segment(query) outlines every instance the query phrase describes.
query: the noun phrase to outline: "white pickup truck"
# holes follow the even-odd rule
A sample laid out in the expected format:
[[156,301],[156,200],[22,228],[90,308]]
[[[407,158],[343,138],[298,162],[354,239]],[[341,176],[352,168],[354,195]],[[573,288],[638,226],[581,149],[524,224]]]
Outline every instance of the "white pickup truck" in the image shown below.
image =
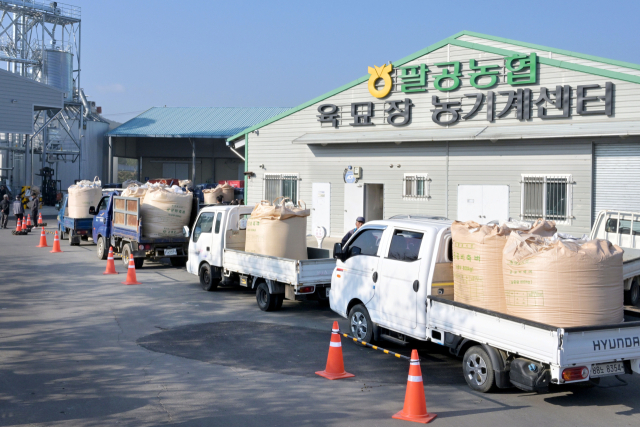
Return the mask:
[[593,380],[609,375],[640,373],[640,319],[631,312],[625,312],[625,322],[620,324],[565,328],[535,322],[453,301],[452,241],[450,231],[451,221],[423,219],[375,221],[368,223],[357,231],[343,248],[337,243],[333,251],[337,261],[331,282],[330,305],[333,311],[348,319],[352,334],[365,342],[382,338],[394,341],[407,342],[409,338],[436,343],[448,347],[453,355],[463,356],[463,374],[468,385],[476,391],[487,392],[496,387],[503,388],[514,386],[527,391],[545,391],[550,383],[562,384]]
[[640,213],[624,211],[606,210],[599,212],[590,235],[591,240],[595,238],[608,240],[624,249],[623,262],[623,278],[625,282],[625,295],[624,293],[625,304],[635,306],[640,305]]
[[185,225],[184,234],[189,240],[187,271],[199,277],[202,288],[207,291],[215,291],[224,276],[250,289],[255,289],[258,306],[264,311],[278,310],[282,305],[284,299],[297,300],[315,299],[322,304],[328,303],[328,296],[332,273],[336,263],[327,249],[307,248],[308,259],[304,260],[281,258],[245,252],[246,222],[252,211],[252,207],[240,206],[215,205],[203,208],[199,213],[192,232]]

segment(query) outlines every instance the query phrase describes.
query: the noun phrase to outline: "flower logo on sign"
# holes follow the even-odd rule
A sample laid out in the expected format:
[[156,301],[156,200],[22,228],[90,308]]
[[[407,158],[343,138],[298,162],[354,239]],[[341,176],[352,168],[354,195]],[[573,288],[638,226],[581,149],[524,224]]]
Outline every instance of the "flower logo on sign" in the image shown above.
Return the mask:
[[[369,91],[374,97],[378,98],[382,98],[388,95],[392,88],[392,81],[390,73],[393,69],[392,64],[385,64],[380,67],[374,65],[374,67],[368,67],[368,71],[371,76],[368,81],[368,87]],[[383,79],[385,84],[380,90],[376,89],[375,84],[378,79]]]

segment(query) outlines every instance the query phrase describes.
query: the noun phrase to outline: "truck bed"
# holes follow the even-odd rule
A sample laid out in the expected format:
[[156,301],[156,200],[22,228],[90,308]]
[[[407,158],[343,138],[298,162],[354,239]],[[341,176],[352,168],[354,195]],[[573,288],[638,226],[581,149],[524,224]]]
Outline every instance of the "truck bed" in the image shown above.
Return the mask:
[[331,278],[335,265],[335,259],[330,258],[299,260],[275,257],[230,249],[224,249],[223,262],[225,269],[247,275],[260,277],[292,285],[312,285],[327,284],[331,282]]
[[574,364],[599,363],[640,358],[640,314],[630,311],[625,311],[625,321],[619,324],[563,328],[531,321],[506,314],[480,308],[434,296],[429,296],[426,302],[428,314],[428,327],[445,333],[449,333],[516,354],[556,366],[568,366]]

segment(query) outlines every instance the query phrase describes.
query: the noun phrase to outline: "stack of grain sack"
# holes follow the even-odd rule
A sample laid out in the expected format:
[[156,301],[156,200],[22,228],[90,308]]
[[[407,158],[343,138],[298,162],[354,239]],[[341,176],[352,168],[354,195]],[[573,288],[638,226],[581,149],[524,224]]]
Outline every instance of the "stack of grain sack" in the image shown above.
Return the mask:
[[530,320],[561,327],[598,325],[619,323],[623,321],[623,293],[624,289],[622,272],[623,250],[606,240],[596,239],[589,241],[575,238],[559,233],[550,238],[532,234],[512,233],[507,240],[503,253],[503,274],[507,313]]
[[206,204],[217,204],[217,197],[220,195],[224,196],[222,202],[229,202],[233,201],[235,197],[234,188],[227,183],[222,185],[218,185],[215,189],[207,189],[203,190],[204,202]]
[[140,210],[142,221],[142,234],[146,237],[170,237],[181,236],[183,226],[188,225],[192,207],[192,194],[178,186],[169,186],[157,183],[140,185],[132,184],[123,191],[122,196],[127,197],[137,197],[141,199]]
[[532,227],[529,223],[511,222],[498,225],[482,225],[472,221],[464,222],[454,221],[451,227],[453,246],[454,292],[454,300],[467,304],[495,311],[506,313],[507,309],[504,291],[502,261],[503,263],[503,250],[509,236],[514,229],[530,233],[552,236],[556,231],[554,222],[538,220]]
[[[307,227],[307,218],[310,214],[310,210],[301,207],[302,200],[295,207],[288,199],[280,198],[271,203],[265,201],[257,203],[247,223],[245,251],[259,254],[292,259],[304,260],[308,258],[307,253],[306,233]],[[283,200],[278,204],[279,199]]]
[[93,216],[89,214],[89,208],[92,206],[97,207],[102,197],[102,191],[101,182],[98,177],[95,177],[93,182],[86,180],[79,181],[77,184],[71,185],[68,189],[68,193],[67,210],[65,215],[71,218],[90,218]]

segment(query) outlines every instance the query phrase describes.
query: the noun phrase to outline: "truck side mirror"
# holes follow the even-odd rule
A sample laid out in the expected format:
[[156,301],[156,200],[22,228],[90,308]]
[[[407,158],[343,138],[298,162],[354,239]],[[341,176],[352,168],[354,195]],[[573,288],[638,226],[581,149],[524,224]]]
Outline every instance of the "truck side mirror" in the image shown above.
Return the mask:
[[97,214],[95,210],[95,208],[96,207],[92,206],[89,209],[89,214],[91,215],[95,215]]
[[190,232],[189,227],[185,225],[183,228],[182,233],[184,237],[188,238],[190,236]]
[[343,249],[341,243],[335,243],[334,245],[333,254],[333,258],[335,259],[339,259],[342,261],[346,260],[345,259],[345,255],[346,255],[343,251]]

